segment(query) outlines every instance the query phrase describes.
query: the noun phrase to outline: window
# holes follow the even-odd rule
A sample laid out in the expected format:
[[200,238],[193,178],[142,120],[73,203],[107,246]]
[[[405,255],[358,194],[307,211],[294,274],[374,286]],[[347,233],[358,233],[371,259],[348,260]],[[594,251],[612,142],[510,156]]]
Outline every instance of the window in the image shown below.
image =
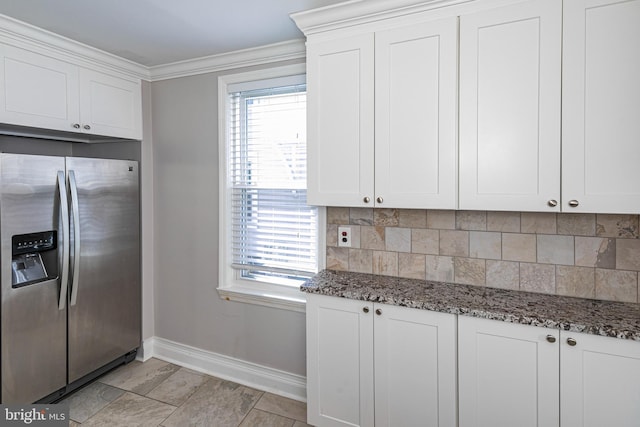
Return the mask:
[[221,230],[220,284],[218,290],[223,298],[300,310],[304,310],[304,296],[299,290],[300,284],[319,270],[319,208],[306,206],[306,87],[304,74],[300,74],[301,66],[289,66],[258,72],[219,77],[220,111],[224,111],[220,134]]

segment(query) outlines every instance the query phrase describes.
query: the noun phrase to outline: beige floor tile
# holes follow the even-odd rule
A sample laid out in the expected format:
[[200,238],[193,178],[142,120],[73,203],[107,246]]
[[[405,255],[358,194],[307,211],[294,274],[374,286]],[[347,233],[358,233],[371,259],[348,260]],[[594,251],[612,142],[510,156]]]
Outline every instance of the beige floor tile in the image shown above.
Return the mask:
[[179,406],[187,400],[208,378],[207,376],[184,368],[180,368],[145,396],[176,406]]
[[127,392],[82,424],[82,427],[120,427],[124,426],[131,427],[156,427],[166,419],[176,408],[173,406],[162,403],[133,393]]
[[239,427],[293,427],[295,421],[291,419],[267,412],[256,409],[252,409],[242,422]]
[[69,425],[69,427],[77,427],[81,425],[81,424],[78,423],[72,420],[70,420]]
[[254,408],[300,421],[305,422],[307,418],[307,408],[306,403],[268,393],[265,393],[260,399]]
[[124,390],[119,389],[99,382],[95,382],[78,391],[62,402],[69,404],[70,412],[70,418],[77,422],[82,423],[119,397],[124,394]]
[[153,358],[143,363],[138,361],[134,361],[102,377],[99,381],[106,384],[139,394],[144,395],[148,393],[156,387],[179,369],[181,367]]
[[262,396],[262,392],[227,381],[211,377],[166,420],[161,425],[167,427],[202,426],[231,427],[237,427]]
[[305,423],[298,421],[296,421],[293,427],[311,427],[311,426]]

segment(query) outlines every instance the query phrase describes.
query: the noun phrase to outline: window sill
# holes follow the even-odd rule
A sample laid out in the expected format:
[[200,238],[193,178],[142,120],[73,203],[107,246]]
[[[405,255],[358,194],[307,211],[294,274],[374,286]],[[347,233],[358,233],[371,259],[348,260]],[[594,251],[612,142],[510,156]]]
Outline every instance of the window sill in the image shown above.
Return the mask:
[[258,287],[235,284],[227,287],[218,287],[217,290],[220,297],[225,300],[259,305],[286,310],[305,313],[306,311],[306,296],[303,292],[296,288],[287,288],[276,286],[271,287],[267,286]]

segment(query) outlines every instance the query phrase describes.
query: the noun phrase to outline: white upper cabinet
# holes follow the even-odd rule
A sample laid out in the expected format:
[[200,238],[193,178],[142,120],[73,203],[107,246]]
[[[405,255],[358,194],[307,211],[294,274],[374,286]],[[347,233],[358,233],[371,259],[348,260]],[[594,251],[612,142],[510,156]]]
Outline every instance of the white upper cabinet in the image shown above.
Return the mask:
[[560,211],[560,206],[561,68],[562,2],[555,0],[535,0],[460,16],[460,174],[459,209],[534,211]]
[[410,208],[456,208],[456,169],[457,17],[442,20],[408,25],[356,35],[337,36],[329,40],[309,38],[307,54],[308,114],[308,203],[317,205]]
[[563,168],[562,173],[563,211],[583,212],[640,213],[640,0],[564,0],[563,67],[563,128],[562,141]]
[[141,86],[140,81],[102,73],[12,46],[0,44],[0,123],[28,128],[35,128],[120,138],[142,139],[142,119]]

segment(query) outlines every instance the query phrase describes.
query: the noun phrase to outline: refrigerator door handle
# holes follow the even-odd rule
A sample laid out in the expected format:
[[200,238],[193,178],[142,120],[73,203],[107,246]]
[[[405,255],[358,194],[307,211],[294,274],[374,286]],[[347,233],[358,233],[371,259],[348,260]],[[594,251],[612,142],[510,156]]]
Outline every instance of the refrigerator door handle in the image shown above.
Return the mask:
[[74,170],[69,170],[69,179],[74,231],[74,255],[72,277],[72,284],[70,306],[74,306],[77,302],[77,298],[79,277],[81,240],[80,235],[79,209],[77,188],[75,174]]
[[69,217],[65,174],[64,171],[58,171],[57,176],[57,180],[60,202],[62,229],[63,250],[62,261],[62,270],[60,288],[59,305],[58,303],[59,310],[64,310],[66,305],[68,287],[69,265]]

